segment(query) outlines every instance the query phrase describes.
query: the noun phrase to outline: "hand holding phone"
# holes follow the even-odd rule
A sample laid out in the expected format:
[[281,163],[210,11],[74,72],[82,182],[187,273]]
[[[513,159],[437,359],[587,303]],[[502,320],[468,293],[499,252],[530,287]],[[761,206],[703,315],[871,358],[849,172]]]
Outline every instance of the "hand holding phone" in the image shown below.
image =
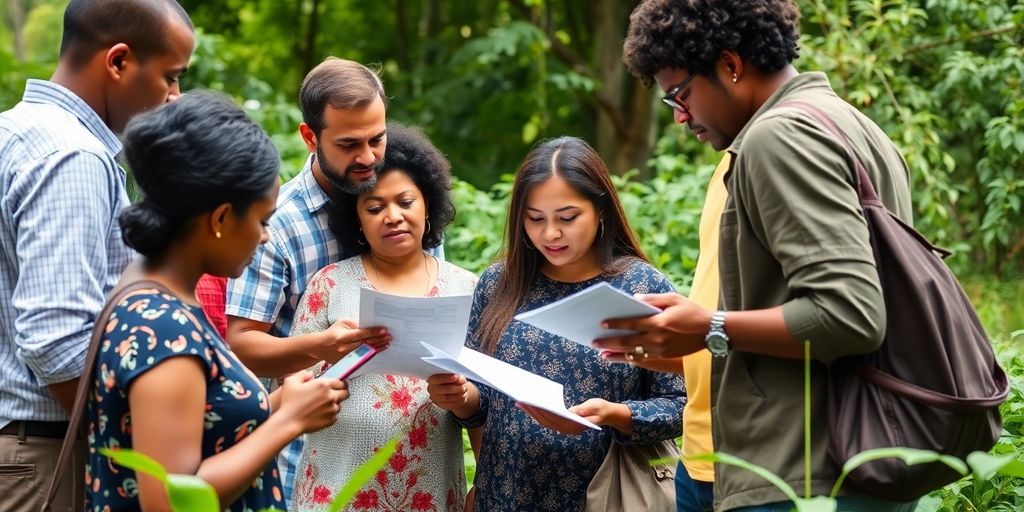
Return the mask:
[[333,365],[329,366],[318,378],[333,378],[343,380],[350,376],[354,372],[378,353],[376,349],[368,344],[364,343],[343,357]]

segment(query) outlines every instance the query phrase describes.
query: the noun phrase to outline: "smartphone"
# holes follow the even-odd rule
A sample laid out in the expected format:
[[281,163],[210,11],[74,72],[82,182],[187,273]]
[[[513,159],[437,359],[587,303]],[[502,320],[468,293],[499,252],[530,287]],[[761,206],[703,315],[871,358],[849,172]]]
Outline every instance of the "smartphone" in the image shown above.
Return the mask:
[[334,378],[343,380],[348,377],[355,371],[377,354],[377,350],[373,347],[364,343],[329,367],[320,376],[320,378]]

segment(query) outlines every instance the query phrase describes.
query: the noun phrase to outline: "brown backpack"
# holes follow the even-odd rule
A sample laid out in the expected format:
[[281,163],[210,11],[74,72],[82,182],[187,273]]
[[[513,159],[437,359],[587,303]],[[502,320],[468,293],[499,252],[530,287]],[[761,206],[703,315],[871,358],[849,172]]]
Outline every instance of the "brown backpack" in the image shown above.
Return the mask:
[[[963,458],[975,450],[989,451],[1001,434],[1000,406],[1009,394],[1008,378],[995,358],[990,342],[971,304],[955,277],[942,260],[949,253],[930,244],[922,235],[890,212],[880,201],[860,159],[855,155],[847,137],[819,108],[804,102],[787,102],[779,107],[794,107],[812,116],[846,148],[851,165],[857,170],[852,174],[869,232],[886,308],[887,328],[882,348],[872,353],[843,358],[832,363],[829,369],[829,454],[840,468],[848,459],[864,450],[887,447],[906,447],[933,451]],[[902,502],[914,500],[961,477],[942,462],[908,465],[897,459],[884,459],[860,465],[845,481],[857,491],[878,498]]]

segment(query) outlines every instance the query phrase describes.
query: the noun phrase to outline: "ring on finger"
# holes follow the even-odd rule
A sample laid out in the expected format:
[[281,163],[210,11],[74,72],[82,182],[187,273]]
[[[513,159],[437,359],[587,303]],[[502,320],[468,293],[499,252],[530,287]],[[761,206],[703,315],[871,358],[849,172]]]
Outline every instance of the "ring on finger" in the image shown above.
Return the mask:
[[632,353],[628,352],[623,355],[629,364],[634,364],[635,360],[635,355]]
[[645,357],[648,355],[647,354],[643,346],[634,346],[634,353],[638,356]]

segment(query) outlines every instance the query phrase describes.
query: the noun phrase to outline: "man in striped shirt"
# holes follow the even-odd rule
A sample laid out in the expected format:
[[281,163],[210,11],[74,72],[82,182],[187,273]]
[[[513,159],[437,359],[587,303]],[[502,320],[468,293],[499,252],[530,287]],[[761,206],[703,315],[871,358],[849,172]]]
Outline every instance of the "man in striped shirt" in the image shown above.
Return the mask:
[[[118,211],[128,204],[124,173],[115,158],[122,148],[117,136],[132,116],[179,96],[178,80],[187,67],[194,45],[193,23],[175,0],[72,0],[66,7],[59,65],[50,80],[28,80],[22,102],[0,115],[0,297],[0,416],[0,511],[39,510],[62,443],[95,317],[133,254],[123,243],[117,220]],[[84,493],[84,449],[78,452],[73,475],[63,481],[54,510],[81,510]]]

